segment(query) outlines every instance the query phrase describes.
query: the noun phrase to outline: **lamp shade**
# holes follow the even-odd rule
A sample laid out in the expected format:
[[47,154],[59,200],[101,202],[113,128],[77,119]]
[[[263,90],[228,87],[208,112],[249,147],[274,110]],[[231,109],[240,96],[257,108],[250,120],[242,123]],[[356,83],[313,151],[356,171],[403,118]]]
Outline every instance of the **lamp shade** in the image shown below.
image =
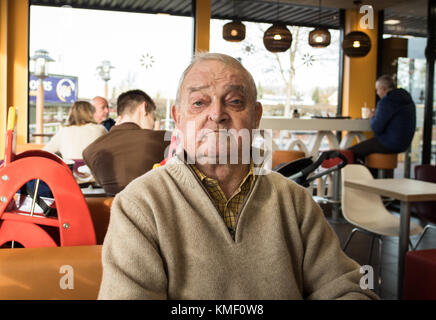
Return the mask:
[[283,52],[289,49],[291,45],[292,41],[292,35],[291,33],[284,24],[274,23],[270,28],[265,31],[263,39],[264,44],[267,50],[271,52]]
[[228,23],[223,26],[223,38],[228,41],[234,42],[238,42],[243,40],[245,39],[246,29],[244,24],[239,21],[233,21]]
[[330,44],[331,40],[331,36],[329,31],[326,29],[320,28],[316,28],[310,32],[309,35],[309,45],[317,48],[326,47]]
[[352,31],[345,36],[342,43],[342,47],[344,54],[350,57],[363,57],[367,55],[371,48],[371,41],[368,35],[362,32],[358,31]]

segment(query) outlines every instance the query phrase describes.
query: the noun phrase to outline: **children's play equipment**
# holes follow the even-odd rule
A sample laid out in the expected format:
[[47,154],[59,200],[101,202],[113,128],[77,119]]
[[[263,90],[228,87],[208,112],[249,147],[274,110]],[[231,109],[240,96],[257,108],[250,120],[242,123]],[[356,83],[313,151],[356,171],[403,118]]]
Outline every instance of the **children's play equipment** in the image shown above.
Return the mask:
[[[78,184],[75,180],[71,170],[62,159],[51,153],[40,150],[29,150],[16,155],[14,151],[14,132],[16,115],[15,108],[9,107],[4,160],[0,168],[0,247],[19,245],[26,248],[64,246],[96,245],[96,238],[93,224],[87,204]],[[45,181],[53,194],[54,202],[50,205],[51,209],[41,213],[35,211],[36,204],[43,203],[37,195],[40,181]],[[36,180],[35,189],[29,193],[32,197],[32,203],[30,211],[24,211],[16,204],[17,192],[31,180]]]

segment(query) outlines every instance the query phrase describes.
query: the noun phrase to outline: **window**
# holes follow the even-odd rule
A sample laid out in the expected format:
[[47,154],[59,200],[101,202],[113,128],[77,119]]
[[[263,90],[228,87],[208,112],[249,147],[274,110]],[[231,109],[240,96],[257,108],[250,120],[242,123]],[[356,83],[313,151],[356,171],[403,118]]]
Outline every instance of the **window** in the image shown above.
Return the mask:
[[272,25],[263,23],[243,22],[246,27],[246,38],[241,42],[228,42],[222,38],[222,26],[230,21],[211,19],[211,32],[210,51],[225,53],[239,59],[242,63],[252,74],[257,84],[258,98],[263,103],[265,116],[282,116],[291,117],[293,109],[298,109],[301,116],[324,115],[335,115],[338,101],[339,61],[339,30],[330,30],[332,38],[331,44],[325,48],[314,48],[308,45],[308,34],[314,28],[287,26],[293,37],[291,48],[282,53],[273,53],[266,50],[263,43],[263,34]]
[[[111,117],[116,118],[116,100],[119,94],[129,89],[141,89],[148,93],[157,103],[157,117],[161,119],[169,118],[169,109],[175,98],[179,76],[191,60],[192,52],[192,18],[179,16],[81,9],[76,9],[69,7],[49,7],[31,5],[30,10],[30,38],[29,51],[31,58],[37,50],[44,49],[54,61],[49,63],[49,76],[43,81],[44,89],[44,107],[43,118],[45,134],[53,134],[66,119],[70,105],[77,99],[91,100],[95,96],[107,96],[110,105]],[[37,79],[31,72],[29,87],[29,141],[34,142],[35,125],[36,121],[35,111]],[[110,61],[110,79],[106,82],[100,77],[97,67],[101,66],[104,61]],[[44,137],[44,144],[50,137]]]

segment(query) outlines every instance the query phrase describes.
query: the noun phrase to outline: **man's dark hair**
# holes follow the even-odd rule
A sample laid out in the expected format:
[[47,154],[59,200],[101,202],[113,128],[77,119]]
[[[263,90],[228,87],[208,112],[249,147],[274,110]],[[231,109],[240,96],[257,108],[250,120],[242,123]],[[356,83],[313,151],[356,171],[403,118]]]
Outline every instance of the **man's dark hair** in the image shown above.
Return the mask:
[[155,110],[156,106],[154,102],[144,91],[140,90],[130,90],[119,95],[117,102],[117,116],[128,113],[133,113],[140,104],[146,101],[146,112],[151,112]]
[[382,75],[376,80],[378,81],[387,89],[395,89],[396,87],[396,85],[394,79],[389,75]]

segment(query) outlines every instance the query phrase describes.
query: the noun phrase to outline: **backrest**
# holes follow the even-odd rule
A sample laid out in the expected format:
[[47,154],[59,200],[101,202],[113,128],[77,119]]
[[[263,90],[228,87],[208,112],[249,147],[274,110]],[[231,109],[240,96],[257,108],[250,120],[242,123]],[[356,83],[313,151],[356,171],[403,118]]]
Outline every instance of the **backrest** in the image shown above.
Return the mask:
[[[416,213],[422,218],[436,224],[436,201],[426,201],[424,202],[417,202],[413,203],[414,208],[416,209]],[[415,179],[424,181],[429,182],[436,183],[436,166],[428,164],[421,165],[417,165],[414,170],[415,174]]]
[[341,172],[341,193],[342,211],[345,219],[351,223],[356,224],[364,224],[374,219],[379,211],[380,208],[384,208],[384,206],[380,196],[345,186],[344,183],[347,180],[372,180],[374,179],[369,170],[365,166],[357,164],[351,164],[344,167]]
[[111,207],[114,197],[86,197],[85,199],[87,203],[90,212],[94,227],[96,236],[96,244],[102,244],[109,224]]
[[46,300],[50,299],[63,300],[85,300],[97,298],[102,276],[101,246],[95,245],[93,246],[83,246],[3,249],[0,250],[0,300],[20,299],[27,300]]

